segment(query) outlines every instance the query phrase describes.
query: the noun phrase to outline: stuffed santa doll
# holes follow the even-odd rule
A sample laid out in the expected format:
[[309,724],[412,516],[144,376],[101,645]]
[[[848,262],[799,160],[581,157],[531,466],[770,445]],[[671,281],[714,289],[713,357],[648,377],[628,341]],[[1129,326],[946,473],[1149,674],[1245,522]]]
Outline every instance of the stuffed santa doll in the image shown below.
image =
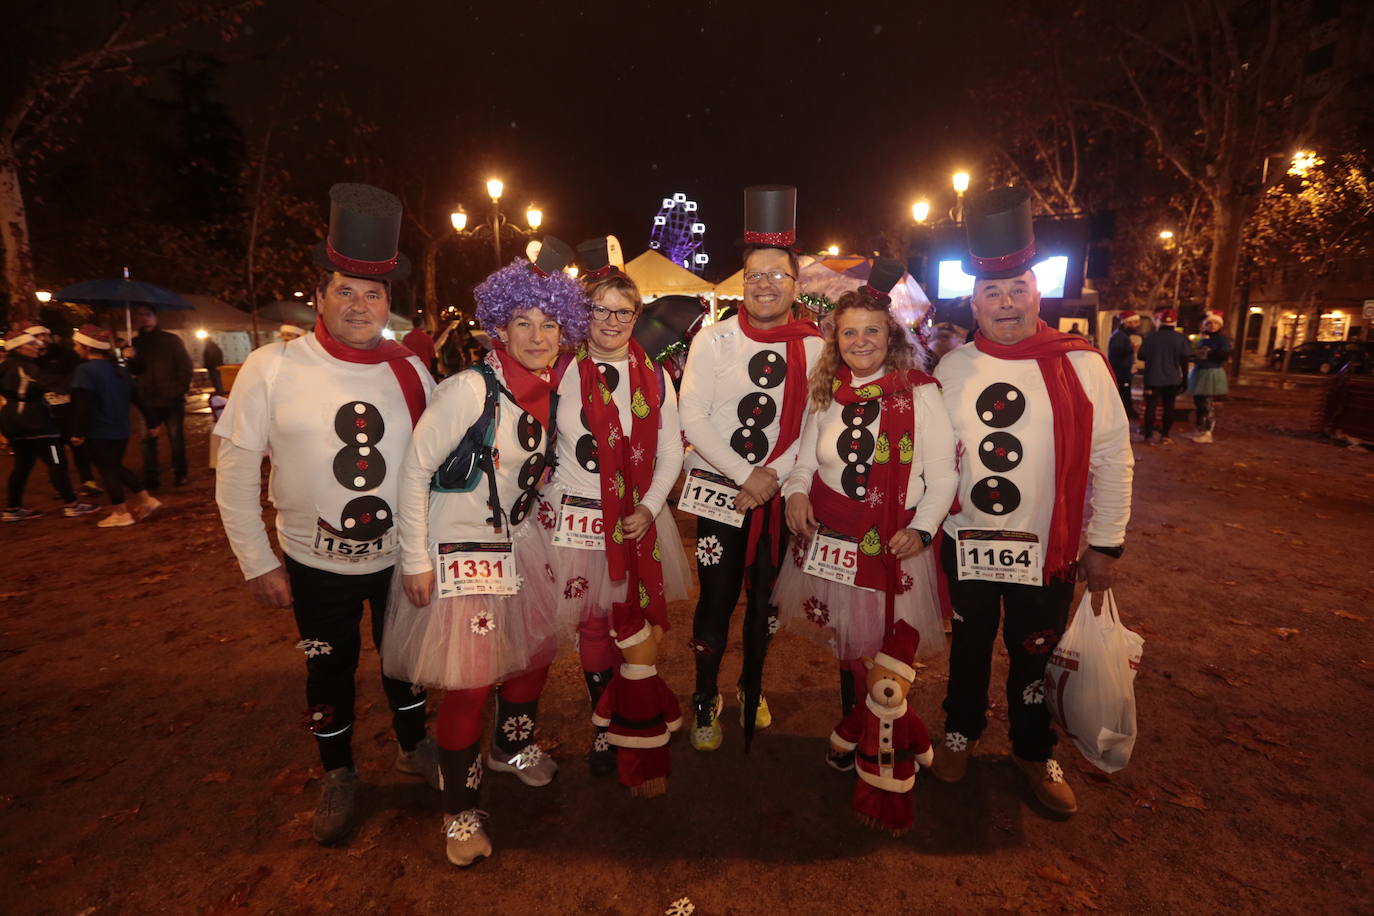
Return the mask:
[[861,823],[902,836],[913,823],[912,791],[918,764],[929,766],[933,754],[925,724],[908,706],[906,698],[915,675],[913,666],[920,634],[906,622],[900,619],[884,641],[883,648],[872,660],[866,659],[868,693],[865,703],[857,706],[845,717],[830,736],[832,749],[839,753],[854,751],[858,778],[851,803]]
[[612,632],[624,662],[597,702],[592,719],[596,726],[607,729],[607,740],[615,748],[619,781],[638,797],[652,797],[664,794],[671,769],[668,744],[671,733],[679,729],[682,720],[679,702],[655,669],[661,630],[649,626],[637,604],[628,600],[612,606]]

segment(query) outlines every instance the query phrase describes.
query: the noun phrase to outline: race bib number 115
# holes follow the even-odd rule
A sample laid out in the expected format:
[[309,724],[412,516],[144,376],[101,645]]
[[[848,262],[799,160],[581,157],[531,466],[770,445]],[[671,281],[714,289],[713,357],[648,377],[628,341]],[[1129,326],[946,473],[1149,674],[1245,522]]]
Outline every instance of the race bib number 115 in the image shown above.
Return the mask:
[[959,580],[973,579],[1038,586],[1042,585],[1042,546],[1034,533],[1002,530],[974,529],[957,529],[956,544]]
[[468,595],[513,595],[518,593],[519,584],[515,568],[512,545],[508,542],[462,542],[436,544],[435,564],[437,571],[437,591],[440,598]]

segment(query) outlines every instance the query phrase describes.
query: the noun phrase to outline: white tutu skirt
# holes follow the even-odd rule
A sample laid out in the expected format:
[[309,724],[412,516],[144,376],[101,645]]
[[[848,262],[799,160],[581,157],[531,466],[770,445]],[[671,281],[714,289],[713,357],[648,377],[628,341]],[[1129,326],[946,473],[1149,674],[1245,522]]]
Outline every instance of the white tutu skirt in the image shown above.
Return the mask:
[[[553,527],[545,521],[553,516],[553,507],[559,505],[564,491],[555,484],[545,490],[550,508],[547,515],[540,506],[540,533],[552,557],[558,606],[557,615],[560,624],[565,630],[575,628],[589,618],[609,616],[612,604],[626,601],[627,579],[615,581],[610,579],[607,558],[603,551],[579,549],[552,545]],[[676,521],[671,510],[665,505],[655,519],[664,583],[666,602],[688,599],[692,591],[691,573]]]
[[[790,542],[789,557],[784,560],[773,594],[773,602],[778,610],[781,625],[828,646],[838,660],[844,661],[873,656],[881,650],[884,637],[885,594],[880,590],[869,590],[836,582],[802,572],[810,539],[793,535]],[[902,561],[894,610],[895,619],[906,621],[920,633],[918,656],[930,656],[944,651],[945,638],[939,603],[935,551],[927,549]]]
[[381,656],[385,675],[420,685],[454,690],[481,687],[549,665],[557,654],[558,638],[552,568],[545,540],[539,535],[537,522],[528,521],[517,529],[512,537],[517,572],[522,578],[519,594],[508,596],[471,595],[433,600],[428,606],[415,607],[406,596],[400,571],[393,577],[388,603]]

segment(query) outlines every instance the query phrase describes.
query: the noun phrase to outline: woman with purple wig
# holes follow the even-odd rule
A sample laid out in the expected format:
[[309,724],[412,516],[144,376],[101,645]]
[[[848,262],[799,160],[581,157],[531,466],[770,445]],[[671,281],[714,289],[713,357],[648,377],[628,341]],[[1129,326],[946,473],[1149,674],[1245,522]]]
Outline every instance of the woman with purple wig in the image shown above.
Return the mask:
[[557,390],[567,358],[560,359],[561,348],[586,338],[588,309],[581,284],[563,272],[573,255],[567,244],[547,236],[535,262],[520,259],[494,273],[476,288],[477,317],[491,338],[492,351],[479,364],[442,382],[416,427],[402,468],[398,511],[403,575],[393,580],[383,646],[383,668],[389,674],[446,691],[437,719],[447,857],[461,867],[492,853],[477,803],[484,766],[481,759],[482,711],[492,685],[498,683],[496,726],[485,768],[514,774],[528,786],[547,786],[558,769],[535,741],[538,700],[559,642],[553,576],[547,545],[529,521],[554,455]]

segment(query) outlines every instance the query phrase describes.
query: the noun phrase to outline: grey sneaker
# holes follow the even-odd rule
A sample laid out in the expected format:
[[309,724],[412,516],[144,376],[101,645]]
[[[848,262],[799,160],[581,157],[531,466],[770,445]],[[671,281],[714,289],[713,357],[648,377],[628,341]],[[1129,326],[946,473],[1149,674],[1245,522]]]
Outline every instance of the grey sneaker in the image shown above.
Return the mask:
[[17,522],[37,519],[43,517],[43,513],[41,512],[22,507],[3,509],[3,515],[0,515],[0,521],[7,522]]
[[399,747],[394,769],[403,773],[424,778],[431,788],[441,790],[437,746],[432,737],[427,736],[418,743],[415,748],[408,752]]
[[454,815],[447,814],[443,815],[447,857],[452,864],[461,867],[471,866],[477,859],[492,855],[492,845],[482,825],[482,821],[488,817],[488,812],[473,808]]
[[352,825],[358,781],[356,771],[350,767],[341,767],[329,771],[324,775],[321,797],[314,814],[312,829],[315,838],[321,845],[329,845],[337,842],[345,837]]
[[100,510],[92,504],[76,501],[63,506],[63,515],[68,518],[79,517],[91,514]]
[[532,743],[513,753],[507,753],[493,745],[492,751],[487,760],[488,768],[495,771],[513,773],[525,784],[532,787],[541,787],[549,784],[557,773],[559,767],[536,743]]

